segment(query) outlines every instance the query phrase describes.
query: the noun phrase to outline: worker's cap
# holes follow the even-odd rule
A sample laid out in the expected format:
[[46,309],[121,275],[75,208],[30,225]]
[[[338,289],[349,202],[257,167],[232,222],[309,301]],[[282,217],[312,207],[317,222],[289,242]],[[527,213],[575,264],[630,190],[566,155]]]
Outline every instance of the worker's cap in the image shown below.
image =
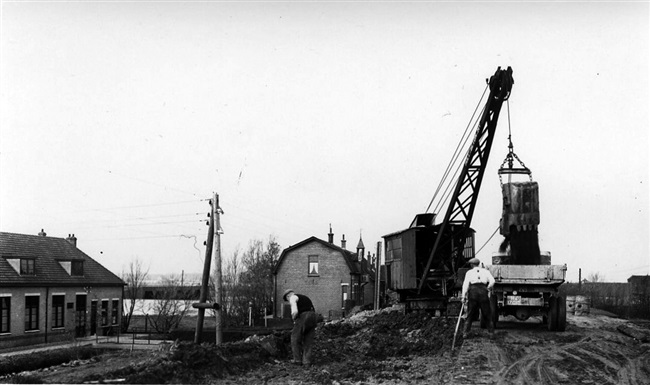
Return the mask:
[[284,293],[282,297],[284,301],[287,301],[287,298],[288,294],[293,293],[293,290],[291,289],[287,289]]
[[468,261],[468,264],[474,266],[478,266],[480,264],[480,260],[477,258],[473,258]]

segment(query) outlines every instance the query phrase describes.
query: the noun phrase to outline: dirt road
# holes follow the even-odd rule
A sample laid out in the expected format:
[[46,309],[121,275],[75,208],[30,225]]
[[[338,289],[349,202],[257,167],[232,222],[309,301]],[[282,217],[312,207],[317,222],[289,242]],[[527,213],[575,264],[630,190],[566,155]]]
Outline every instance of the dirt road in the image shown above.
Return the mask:
[[[451,383],[462,384],[650,384],[650,344],[632,338],[620,332],[617,328],[622,325],[628,325],[628,321],[597,315],[569,317],[567,330],[562,333],[548,331],[538,320],[525,323],[515,322],[500,322],[495,339],[481,338],[468,339],[464,342],[458,355],[458,363],[455,367],[456,371]],[[650,336],[650,330],[645,330],[646,335]]]
[[[452,355],[450,340],[453,334],[453,323],[439,322],[435,325],[441,329],[438,335],[444,342],[438,349],[404,356],[392,354],[377,360],[369,359],[365,354],[359,354],[360,360],[350,357],[332,362],[322,357],[323,362],[308,370],[298,370],[280,365],[268,365],[249,374],[248,379],[258,379],[270,384],[290,383],[295,384],[375,384],[533,384],[650,384],[650,329],[636,326],[625,320],[601,315],[592,315],[576,317],[569,315],[567,330],[563,332],[551,332],[536,318],[523,323],[512,319],[502,319],[492,340],[484,330],[474,330],[471,337],[461,343]],[[427,339],[426,326],[415,324],[413,329],[403,324],[394,328],[406,330],[404,342],[417,344],[421,337]],[[359,336],[378,330],[364,328],[356,332],[348,334],[347,341],[338,340],[330,341],[338,351],[350,349],[350,345],[359,343]],[[617,329],[622,325],[635,328],[643,338],[644,342],[624,334]],[[401,342],[394,340],[389,343],[397,350],[402,349]],[[326,354],[332,355],[330,348],[321,346]],[[374,341],[386,341],[385,336],[377,336]],[[383,347],[375,345],[376,350]]]

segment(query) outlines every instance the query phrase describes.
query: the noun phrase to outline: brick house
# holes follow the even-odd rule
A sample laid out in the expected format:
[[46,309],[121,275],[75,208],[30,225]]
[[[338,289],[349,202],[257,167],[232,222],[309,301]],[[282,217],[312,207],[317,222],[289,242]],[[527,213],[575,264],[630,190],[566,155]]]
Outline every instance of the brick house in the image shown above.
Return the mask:
[[633,275],[627,279],[628,284],[629,310],[629,316],[635,317],[650,318],[650,275],[640,276],[642,275]]
[[373,304],[373,299],[375,275],[372,265],[369,260],[365,258],[365,248],[360,238],[356,253],[347,250],[345,236],[341,239],[341,247],[333,243],[333,234],[330,229],[327,242],[313,236],[283,250],[274,269],[274,317],[290,318],[290,307],[281,297],[286,289],[292,289],[301,294],[307,295],[313,301],[316,312],[327,318],[339,317],[346,306]]
[[118,277],[76,247],[76,237],[60,238],[48,237],[42,230],[38,236],[0,232],[0,348],[54,342],[96,334],[104,335],[118,329],[120,325],[124,282]]

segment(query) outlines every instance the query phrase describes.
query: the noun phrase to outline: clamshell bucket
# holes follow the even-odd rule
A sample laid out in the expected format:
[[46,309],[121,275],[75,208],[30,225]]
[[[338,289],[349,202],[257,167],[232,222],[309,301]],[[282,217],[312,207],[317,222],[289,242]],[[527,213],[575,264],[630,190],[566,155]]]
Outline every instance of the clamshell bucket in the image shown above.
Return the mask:
[[517,182],[505,183],[502,185],[503,205],[502,217],[500,223],[500,233],[506,237],[510,235],[513,225],[517,231],[525,231],[536,230],[540,222],[538,185],[537,182]]

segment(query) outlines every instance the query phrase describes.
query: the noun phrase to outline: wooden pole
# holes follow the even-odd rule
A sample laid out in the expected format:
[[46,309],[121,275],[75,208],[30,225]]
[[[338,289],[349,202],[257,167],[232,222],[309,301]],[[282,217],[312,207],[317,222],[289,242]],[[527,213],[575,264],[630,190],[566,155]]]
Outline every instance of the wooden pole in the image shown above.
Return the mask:
[[[220,216],[223,212],[219,205],[219,196],[215,193],[214,199],[216,203],[214,207],[213,206],[216,223],[214,228],[215,246],[215,302],[221,305],[222,303],[222,271],[221,248],[221,240],[220,236],[223,232],[220,225]],[[216,345],[220,345],[223,341],[222,336],[222,315],[221,310],[215,310],[216,315],[215,318]]]
[[[214,199],[211,203],[212,207],[209,223],[208,238],[206,242],[206,252],[204,260],[204,266],[202,278],[202,286],[201,284],[199,303],[206,303],[209,289],[209,278],[211,259],[213,246],[214,224],[214,211],[215,203]],[[200,308],[198,310],[197,323],[196,325],[194,343],[196,344],[200,343],[201,333],[202,335],[205,310],[206,309]]]
[[[458,316],[457,324],[456,325],[454,334],[452,342],[452,351],[454,351],[456,338],[460,323],[462,317],[465,304],[464,305],[464,301],[461,306],[460,312]],[[469,320],[466,320],[466,322],[469,322]]]
[[381,278],[380,268],[381,250],[381,240],[377,244],[377,248],[375,266],[376,274],[375,281],[374,310],[379,310],[380,308],[381,282],[380,278]]
[[579,268],[579,272],[578,289],[579,293],[581,293],[582,280],[581,275],[581,268]]

